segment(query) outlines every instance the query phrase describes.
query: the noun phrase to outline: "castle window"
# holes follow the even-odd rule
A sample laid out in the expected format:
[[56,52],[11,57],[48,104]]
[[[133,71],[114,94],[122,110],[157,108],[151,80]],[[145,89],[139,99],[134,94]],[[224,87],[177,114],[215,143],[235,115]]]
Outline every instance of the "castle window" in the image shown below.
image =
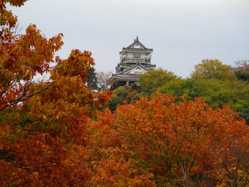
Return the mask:
[[134,54],[134,58],[141,58],[141,55],[139,54]]

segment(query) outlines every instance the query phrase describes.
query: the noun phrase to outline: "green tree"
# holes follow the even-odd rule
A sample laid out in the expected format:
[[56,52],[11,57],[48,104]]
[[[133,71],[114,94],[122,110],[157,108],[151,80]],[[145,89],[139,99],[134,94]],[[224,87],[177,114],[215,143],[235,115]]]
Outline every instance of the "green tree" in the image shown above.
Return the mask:
[[97,85],[98,83],[96,75],[95,68],[93,67],[91,67],[88,73],[87,80],[87,84],[89,88],[93,90],[97,90],[98,89],[98,85]]
[[174,73],[165,70],[159,69],[155,69],[157,70],[151,70],[141,76],[139,80],[139,86],[140,84],[142,94],[146,95],[150,95],[167,82],[167,81],[179,79]]
[[195,79],[211,79],[228,80],[232,80],[236,79],[236,77],[230,66],[224,64],[218,60],[201,60],[203,61],[199,64],[195,66],[195,69],[191,77]]
[[249,81],[249,61],[241,63],[237,66],[239,67],[234,68],[235,76],[236,74],[237,79],[244,81]]
[[189,99],[193,99],[197,97],[201,97],[213,107],[220,107],[224,105],[228,105],[236,111],[240,113],[241,117],[249,121],[249,84],[245,82],[241,81],[222,80],[212,79],[187,79],[185,80],[174,80],[167,82],[160,88],[160,92],[174,95],[179,96],[184,96]]
[[109,102],[109,109],[112,111],[117,110],[115,109],[119,106],[118,105],[126,103],[132,103],[138,99],[139,99],[140,95],[138,91],[136,89],[132,88],[127,88],[122,86],[120,87],[119,87],[113,91],[113,95]]
[[165,84],[159,88],[159,90],[161,93],[165,93],[176,96],[184,96],[182,95],[188,96],[191,89],[190,89],[192,85],[191,86],[191,81],[183,79],[177,79],[175,80],[171,80],[167,82],[165,82]]

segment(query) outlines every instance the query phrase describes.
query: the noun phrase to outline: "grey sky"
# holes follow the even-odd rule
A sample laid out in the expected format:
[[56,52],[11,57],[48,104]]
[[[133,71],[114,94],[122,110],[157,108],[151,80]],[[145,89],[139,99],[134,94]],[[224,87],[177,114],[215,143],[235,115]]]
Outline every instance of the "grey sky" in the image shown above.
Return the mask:
[[24,7],[16,9],[15,12],[19,17],[20,26],[24,28],[31,23],[37,24],[40,30],[47,36],[51,36],[57,33],[64,33],[64,48],[59,53],[60,56],[65,57],[69,54],[70,49],[77,48],[82,50],[87,49],[91,50],[96,61],[96,67],[97,71],[113,71],[119,60],[119,52],[121,48],[130,44],[137,35],[146,46],[154,49],[152,62],[159,67],[172,71],[181,76],[186,76],[190,74],[194,67],[194,65],[199,63],[202,59],[211,58],[215,58],[219,59],[225,63],[233,65],[235,61],[242,59],[249,59],[249,0],[29,0]]

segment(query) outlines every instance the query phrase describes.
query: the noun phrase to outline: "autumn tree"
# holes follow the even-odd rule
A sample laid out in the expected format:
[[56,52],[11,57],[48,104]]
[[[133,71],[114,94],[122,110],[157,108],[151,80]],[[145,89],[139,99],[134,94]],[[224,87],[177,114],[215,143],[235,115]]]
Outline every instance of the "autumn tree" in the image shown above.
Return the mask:
[[[90,51],[72,50],[68,58],[55,57],[55,53],[62,45],[61,34],[48,39],[42,35],[35,25],[30,25],[23,34],[18,35],[13,32],[17,19],[7,8],[7,3],[14,6],[22,6],[25,0],[1,0],[0,5],[1,16],[0,71],[0,172],[0,186],[32,186],[36,187],[51,186],[112,186],[116,187],[125,186],[138,187],[171,186],[246,186],[249,182],[249,142],[249,126],[227,107],[219,108],[212,108],[200,98],[189,100],[183,97],[176,98],[165,94],[151,94],[156,90],[160,89],[167,82],[181,89],[181,81],[174,74],[160,70],[152,71],[142,77],[141,83],[145,85],[144,95],[154,95],[147,98],[135,99],[136,103],[128,101],[138,93],[131,94],[122,88],[114,94],[124,96],[120,106],[113,112],[106,108],[111,92],[92,92],[87,83],[89,73],[94,65],[94,60]],[[37,73],[41,74],[46,72],[50,73],[50,79],[43,82],[34,82],[33,78]],[[209,83],[197,84],[195,91],[199,89],[200,85],[212,85],[216,88],[225,83]],[[49,62],[56,62],[55,67],[49,68]],[[200,93],[210,93],[209,89]],[[163,87],[172,91],[171,87]]]
[[[144,98],[133,104],[123,105],[117,108],[116,113],[105,112],[99,114],[98,119],[93,125],[95,127],[92,133],[93,138],[91,138],[94,155],[92,158],[95,165],[95,175],[92,180],[102,182],[111,186],[115,183],[120,182],[119,184],[128,184],[129,180],[146,176],[143,182],[155,182],[157,186],[216,186],[220,185],[227,186],[242,186],[248,184],[248,164],[249,145],[246,141],[249,137],[249,128],[244,121],[239,119],[237,115],[228,108],[217,109],[213,109],[200,99],[192,101],[186,101],[176,102],[174,97],[165,95],[155,95],[152,99]],[[131,178],[129,167],[133,168],[135,178]],[[123,160],[127,161],[128,166],[123,165]],[[111,162],[113,167],[109,168]],[[103,166],[104,162],[108,166]],[[122,171],[127,168],[127,172]],[[143,186],[146,184],[139,182]],[[116,169],[118,163],[119,169]],[[117,154],[119,159],[116,160]]]
[[47,39],[40,32],[35,25],[30,25],[26,30],[24,34],[17,35],[14,31],[15,26],[16,28],[17,18],[12,14],[13,13],[5,8],[7,3],[14,6],[21,6],[25,2],[24,0],[16,1],[13,0],[9,1],[0,1],[0,26],[1,30],[0,35],[0,104],[0,110],[17,105],[28,98],[44,90],[44,88],[40,89],[32,90],[32,81],[34,77],[37,73],[41,74],[48,71],[50,62],[54,61],[54,55],[56,51],[60,49],[61,45],[63,44],[61,39],[62,35],[60,34],[54,37]]
[[[17,18],[9,11],[6,8],[7,2],[15,6],[19,6],[23,5],[24,1],[12,1],[0,1],[1,13],[1,32],[0,55],[0,91],[1,95],[0,100],[0,171],[0,186],[71,186],[78,185],[82,186],[86,185],[90,176],[91,170],[88,166],[87,159],[88,152],[85,146],[88,138],[85,125],[89,120],[95,116],[96,110],[100,110],[104,108],[109,95],[108,93],[94,93],[88,88],[86,83],[89,70],[93,68],[94,62],[90,52],[87,51],[73,50],[67,59],[62,59],[53,55],[62,45],[61,35],[47,39],[40,32],[35,25],[31,25],[27,28],[25,33],[17,35],[12,31],[16,24]],[[51,75],[50,80],[37,83],[32,80],[37,73],[41,74],[47,72]],[[53,68],[49,68],[49,63],[54,61],[57,65]]]
[[[88,140],[88,135],[86,127],[87,122],[95,116],[96,110],[101,110],[106,102],[109,94],[91,92],[86,84],[87,77],[87,73],[93,64],[93,60],[90,52],[82,52],[78,50],[73,50],[67,59],[56,58],[57,64],[50,72],[51,79],[46,90],[39,94],[35,95],[23,103],[21,107],[5,112],[10,116],[0,121],[3,133],[0,140],[2,148],[8,153],[4,155],[14,159],[13,160],[3,159],[1,166],[8,172],[0,174],[3,180],[3,187],[17,183],[19,187],[25,184],[29,186],[58,186],[87,185],[91,172],[87,161],[89,152],[86,148]],[[39,89],[45,83],[34,85]],[[26,178],[18,178],[23,175]],[[12,138],[15,139],[14,143]]]

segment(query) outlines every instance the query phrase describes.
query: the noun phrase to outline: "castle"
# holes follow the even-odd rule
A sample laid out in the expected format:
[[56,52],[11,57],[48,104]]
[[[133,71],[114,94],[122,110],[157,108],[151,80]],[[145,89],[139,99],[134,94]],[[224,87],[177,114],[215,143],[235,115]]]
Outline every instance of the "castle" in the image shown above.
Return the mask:
[[116,72],[112,76],[110,80],[111,85],[111,89],[115,89],[119,86],[128,86],[137,85],[137,82],[141,74],[142,74],[156,67],[156,65],[152,65],[151,62],[151,58],[153,50],[154,49],[147,48],[139,41],[138,36],[128,47],[124,47],[120,52],[120,61],[116,67]]

